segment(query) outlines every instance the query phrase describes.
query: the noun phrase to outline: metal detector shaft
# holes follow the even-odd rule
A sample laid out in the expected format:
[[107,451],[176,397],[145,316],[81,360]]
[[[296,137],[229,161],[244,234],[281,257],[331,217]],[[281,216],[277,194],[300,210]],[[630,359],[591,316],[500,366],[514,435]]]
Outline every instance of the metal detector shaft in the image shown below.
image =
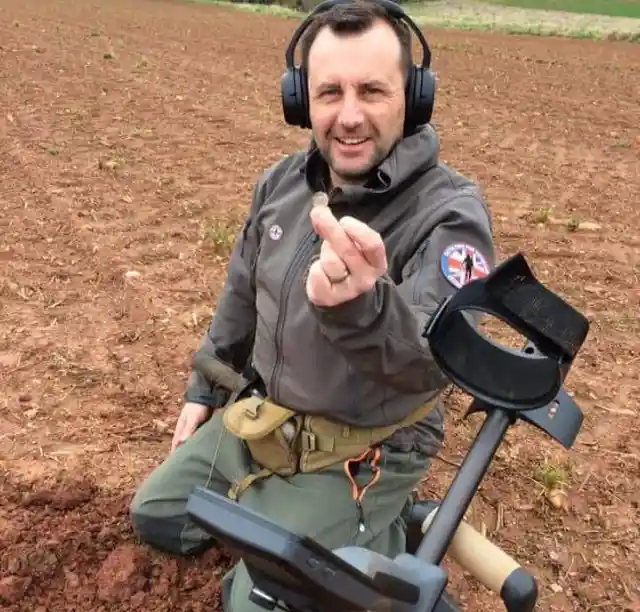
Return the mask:
[[417,557],[429,564],[440,565],[452,539],[470,504],[502,440],[512,421],[508,413],[502,410],[496,409],[490,411],[453,481],[416,553]]

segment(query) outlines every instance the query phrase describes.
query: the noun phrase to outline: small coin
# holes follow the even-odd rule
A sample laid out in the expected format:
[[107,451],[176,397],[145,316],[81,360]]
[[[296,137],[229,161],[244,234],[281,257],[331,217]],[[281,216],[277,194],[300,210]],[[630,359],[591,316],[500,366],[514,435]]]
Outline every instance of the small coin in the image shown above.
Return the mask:
[[314,193],[312,197],[312,207],[326,206],[330,205],[329,204],[329,200],[328,195],[324,192],[319,191]]

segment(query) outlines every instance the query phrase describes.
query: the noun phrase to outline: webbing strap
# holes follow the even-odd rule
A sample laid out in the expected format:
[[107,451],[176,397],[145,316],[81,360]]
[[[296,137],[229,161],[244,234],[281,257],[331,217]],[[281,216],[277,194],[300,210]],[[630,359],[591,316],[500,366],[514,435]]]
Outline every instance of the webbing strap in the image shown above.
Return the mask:
[[[351,446],[357,449],[374,444],[391,435],[397,430],[414,424],[426,416],[436,406],[436,398],[424,404],[421,405],[399,422],[392,425],[376,427],[362,428],[344,426],[332,423],[329,428],[337,430],[332,434],[326,431],[327,421],[316,416],[308,416],[304,417],[300,439],[301,449],[304,453],[317,451],[332,452],[338,447],[345,449]],[[314,423],[325,422],[325,427],[319,425],[319,431],[313,431]],[[338,427],[342,431],[338,434]]]
[[254,482],[270,476],[274,474],[272,470],[264,468],[257,472],[248,475],[234,482],[229,489],[228,494],[229,499],[236,501]]

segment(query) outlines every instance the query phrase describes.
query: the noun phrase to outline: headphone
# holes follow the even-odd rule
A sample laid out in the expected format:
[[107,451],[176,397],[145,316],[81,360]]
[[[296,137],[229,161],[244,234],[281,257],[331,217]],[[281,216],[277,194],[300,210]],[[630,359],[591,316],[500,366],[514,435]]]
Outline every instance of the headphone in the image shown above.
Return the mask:
[[[375,0],[375,3],[383,7],[391,17],[405,22],[415,34],[422,48],[422,64],[411,65],[405,89],[405,133],[411,133],[419,126],[430,122],[433,112],[436,84],[435,74],[431,71],[431,52],[427,42],[417,25],[394,0]],[[286,123],[303,128],[310,128],[307,76],[304,69],[294,65],[294,56],[296,45],[316,15],[330,10],[336,5],[348,3],[352,0],[325,0],[310,13],[295,31],[285,53],[286,69],[281,78],[281,95],[283,112]]]

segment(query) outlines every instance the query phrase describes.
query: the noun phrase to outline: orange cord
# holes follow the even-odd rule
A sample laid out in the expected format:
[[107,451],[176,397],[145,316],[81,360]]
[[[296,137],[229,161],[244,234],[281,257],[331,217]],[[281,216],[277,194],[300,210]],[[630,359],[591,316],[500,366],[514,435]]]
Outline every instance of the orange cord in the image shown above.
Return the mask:
[[[347,459],[344,463],[344,470],[351,483],[352,494],[352,498],[360,504],[366,492],[379,480],[380,472],[379,462],[381,454],[380,447],[366,449],[359,457]],[[365,485],[360,490],[350,469],[353,464],[358,464],[366,460],[369,457],[369,464],[373,472],[373,478]]]

